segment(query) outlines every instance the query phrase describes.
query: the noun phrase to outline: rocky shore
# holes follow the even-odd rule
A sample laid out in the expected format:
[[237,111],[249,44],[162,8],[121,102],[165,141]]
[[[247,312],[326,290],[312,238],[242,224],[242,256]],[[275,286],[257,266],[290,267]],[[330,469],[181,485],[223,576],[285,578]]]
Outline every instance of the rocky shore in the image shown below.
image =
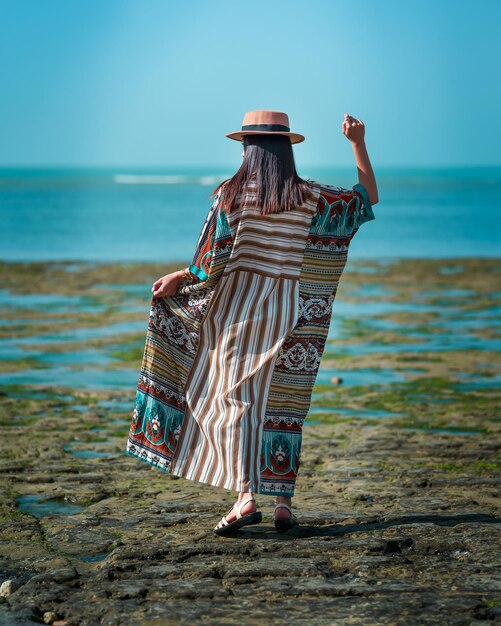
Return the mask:
[[176,478],[124,454],[148,314],[149,284],[170,268],[149,265],[1,264],[0,273],[2,323],[0,327],[0,475],[0,625],[46,623],[58,626],[202,624],[225,624],[486,625],[501,621],[501,549],[500,477],[499,264],[496,258],[349,263],[334,305],[333,334],[327,346],[305,430],[302,462],[293,507],[302,525],[286,534],[276,534],[272,524],[273,499],[257,496],[264,522],[226,538],[214,536],[212,528],[231,505],[235,494]]

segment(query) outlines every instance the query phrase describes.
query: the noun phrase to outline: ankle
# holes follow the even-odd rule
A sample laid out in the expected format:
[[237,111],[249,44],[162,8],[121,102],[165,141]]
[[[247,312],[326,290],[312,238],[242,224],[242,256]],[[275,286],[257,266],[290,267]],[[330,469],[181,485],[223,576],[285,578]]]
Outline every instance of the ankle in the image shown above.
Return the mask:
[[276,504],[285,504],[289,506],[291,506],[292,502],[292,498],[287,496],[277,496],[276,499]]
[[249,514],[256,511],[256,502],[252,492],[240,492],[236,501],[236,505],[240,510],[243,515]]
[[239,504],[244,501],[254,497],[253,494],[253,492],[239,492],[238,494],[237,503]]

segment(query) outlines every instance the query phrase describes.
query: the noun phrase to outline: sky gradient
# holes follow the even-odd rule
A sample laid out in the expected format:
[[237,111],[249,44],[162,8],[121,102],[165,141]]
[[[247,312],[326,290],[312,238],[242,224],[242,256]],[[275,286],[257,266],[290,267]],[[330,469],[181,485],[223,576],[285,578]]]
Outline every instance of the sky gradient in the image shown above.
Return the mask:
[[496,0],[421,0],[418,4],[391,0],[342,2],[335,0],[237,2],[224,0],[191,0],[185,3],[157,0],[0,0],[0,75],[3,81],[0,102],[0,166],[119,166],[148,167],[200,165],[227,166],[240,158],[241,146],[223,135],[239,129],[246,109],[274,109],[288,112],[292,129],[305,135],[306,141],[294,147],[296,157],[305,166],[347,166],[353,163],[351,146],[340,130],[344,111],[364,120],[370,159],[379,166],[457,166],[501,164],[501,84],[497,69],[501,51],[497,29],[501,18],[501,3]]

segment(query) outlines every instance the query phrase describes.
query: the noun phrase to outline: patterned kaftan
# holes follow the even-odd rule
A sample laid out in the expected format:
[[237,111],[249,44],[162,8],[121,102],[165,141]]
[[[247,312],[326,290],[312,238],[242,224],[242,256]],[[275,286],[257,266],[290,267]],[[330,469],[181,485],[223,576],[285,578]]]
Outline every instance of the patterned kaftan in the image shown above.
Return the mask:
[[152,299],[146,342],[126,452],[175,475],[236,491],[292,496],[300,462],[302,431],[331,320],[332,306],[353,236],[364,222],[375,219],[367,191],[360,183],[349,189],[310,182],[312,194],[302,206],[291,211],[262,216],[255,202],[255,187],[250,182],[237,198],[236,207],[228,214],[220,208],[220,196],[215,198],[204,224],[190,269],[199,278],[197,283],[182,282],[175,296]]

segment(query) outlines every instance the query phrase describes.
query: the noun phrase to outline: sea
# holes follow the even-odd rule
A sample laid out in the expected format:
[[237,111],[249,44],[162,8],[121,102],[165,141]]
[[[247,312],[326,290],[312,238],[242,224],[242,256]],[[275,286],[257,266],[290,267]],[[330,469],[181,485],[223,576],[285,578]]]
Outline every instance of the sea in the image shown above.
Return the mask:
[[[163,262],[190,261],[211,202],[210,193],[222,181],[235,173],[236,168],[204,167],[73,169],[32,169],[0,168],[0,260],[13,261]],[[375,168],[380,201],[372,208],[376,219],[363,224],[350,246],[350,258],[384,259],[409,258],[500,257],[501,195],[501,167],[437,168]],[[323,183],[351,188],[358,181],[356,168],[325,168],[297,170],[301,177]]]

